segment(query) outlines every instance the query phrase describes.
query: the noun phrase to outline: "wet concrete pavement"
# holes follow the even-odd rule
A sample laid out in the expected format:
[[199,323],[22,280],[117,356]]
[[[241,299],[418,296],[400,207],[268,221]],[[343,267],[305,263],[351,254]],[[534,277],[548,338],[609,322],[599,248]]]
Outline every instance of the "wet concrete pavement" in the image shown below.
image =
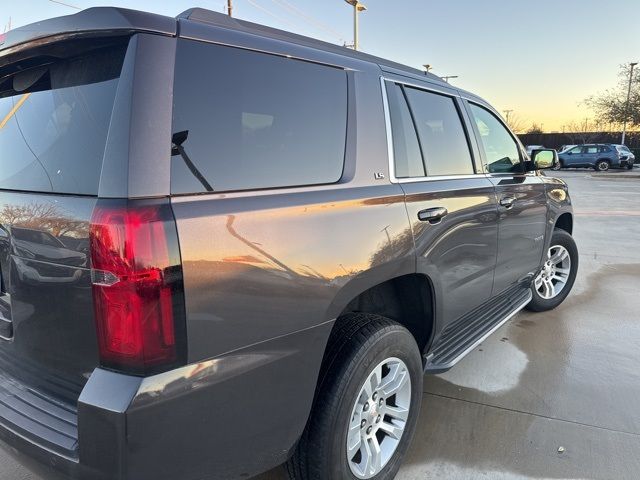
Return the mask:
[[[575,209],[574,232],[580,255],[580,269],[573,292],[557,310],[545,313],[521,312],[449,372],[443,375],[426,377],[420,423],[410,451],[396,480],[450,479],[454,480],[579,479],[635,480],[640,478],[640,180],[591,175],[589,170],[552,172],[568,182]],[[277,469],[253,480],[283,480],[286,476]]]
[[[640,478],[640,180],[591,175],[590,170],[558,172],[569,184],[576,214],[574,232],[580,254],[580,270],[572,293],[561,307],[552,312],[534,314],[524,311],[506,324],[448,373],[425,378],[422,412],[414,441],[397,480],[458,479],[604,479],[619,480]],[[37,480],[0,453],[0,479]],[[282,480],[286,477],[279,467],[253,480]],[[565,453],[557,453],[562,445]]]

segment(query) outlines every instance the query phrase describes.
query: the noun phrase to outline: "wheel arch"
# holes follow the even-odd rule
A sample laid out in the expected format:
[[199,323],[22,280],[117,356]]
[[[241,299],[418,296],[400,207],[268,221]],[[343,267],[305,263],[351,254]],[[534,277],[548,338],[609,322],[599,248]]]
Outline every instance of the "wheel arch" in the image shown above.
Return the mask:
[[570,234],[572,234],[573,228],[573,215],[569,212],[565,212],[558,216],[555,222],[554,227],[565,231]]
[[347,313],[363,313],[382,316],[390,319],[402,325],[412,333],[421,351],[424,352],[430,341],[433,334],[435,321],[435,299],[433,282],[425,274],[411,273],[391,278],[371,286],[354,296],[346,304],[338,316],[334,328],[338,328],[338,324]]

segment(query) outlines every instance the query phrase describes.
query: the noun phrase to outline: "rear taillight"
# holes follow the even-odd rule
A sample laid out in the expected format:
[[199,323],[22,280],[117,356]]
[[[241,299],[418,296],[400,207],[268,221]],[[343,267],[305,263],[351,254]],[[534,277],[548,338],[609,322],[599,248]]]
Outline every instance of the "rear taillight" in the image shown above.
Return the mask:
[[106,367],[142,374],[153,373],[181,362],[184,358],[184,296],[181,265],[175,221],[169,203],[165,201],[143,201],[99,200],[93,212],[90,231],[91,270],[95,315],[101,364]]

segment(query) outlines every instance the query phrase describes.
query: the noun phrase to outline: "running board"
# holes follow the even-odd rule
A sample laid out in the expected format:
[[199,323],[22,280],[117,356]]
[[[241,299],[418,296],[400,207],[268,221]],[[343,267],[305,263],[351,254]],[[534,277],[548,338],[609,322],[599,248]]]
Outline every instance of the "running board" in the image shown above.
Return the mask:
[[512,291],[493,302],[491,306],[481,308],[447,326],[426,358],[425,367],[425,373],[435,374],[447,371],[520,311],[532,300],[532,294],[529,288],[520,287],[516,291]]

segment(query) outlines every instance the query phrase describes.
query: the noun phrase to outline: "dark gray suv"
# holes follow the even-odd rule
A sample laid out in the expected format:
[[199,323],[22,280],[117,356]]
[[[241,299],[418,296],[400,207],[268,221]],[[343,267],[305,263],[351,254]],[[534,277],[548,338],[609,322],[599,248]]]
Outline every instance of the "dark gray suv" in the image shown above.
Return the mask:
[[392,479],[413,436],[421,402],[423,373],[445,372],[522,308],[544,311],[559,305],[571,290],[578,266],[570,198],[565,184],[537,171],[554,165],[554,151],[535,150],[530,157],[489,104],[434,77],[392,62],[199,9],[189,10],[175,19],[117,8],[96,8],[11,31],[0,40],[0,445],[48,478],[179,480],[248,478],[286,461],[292,479]]

